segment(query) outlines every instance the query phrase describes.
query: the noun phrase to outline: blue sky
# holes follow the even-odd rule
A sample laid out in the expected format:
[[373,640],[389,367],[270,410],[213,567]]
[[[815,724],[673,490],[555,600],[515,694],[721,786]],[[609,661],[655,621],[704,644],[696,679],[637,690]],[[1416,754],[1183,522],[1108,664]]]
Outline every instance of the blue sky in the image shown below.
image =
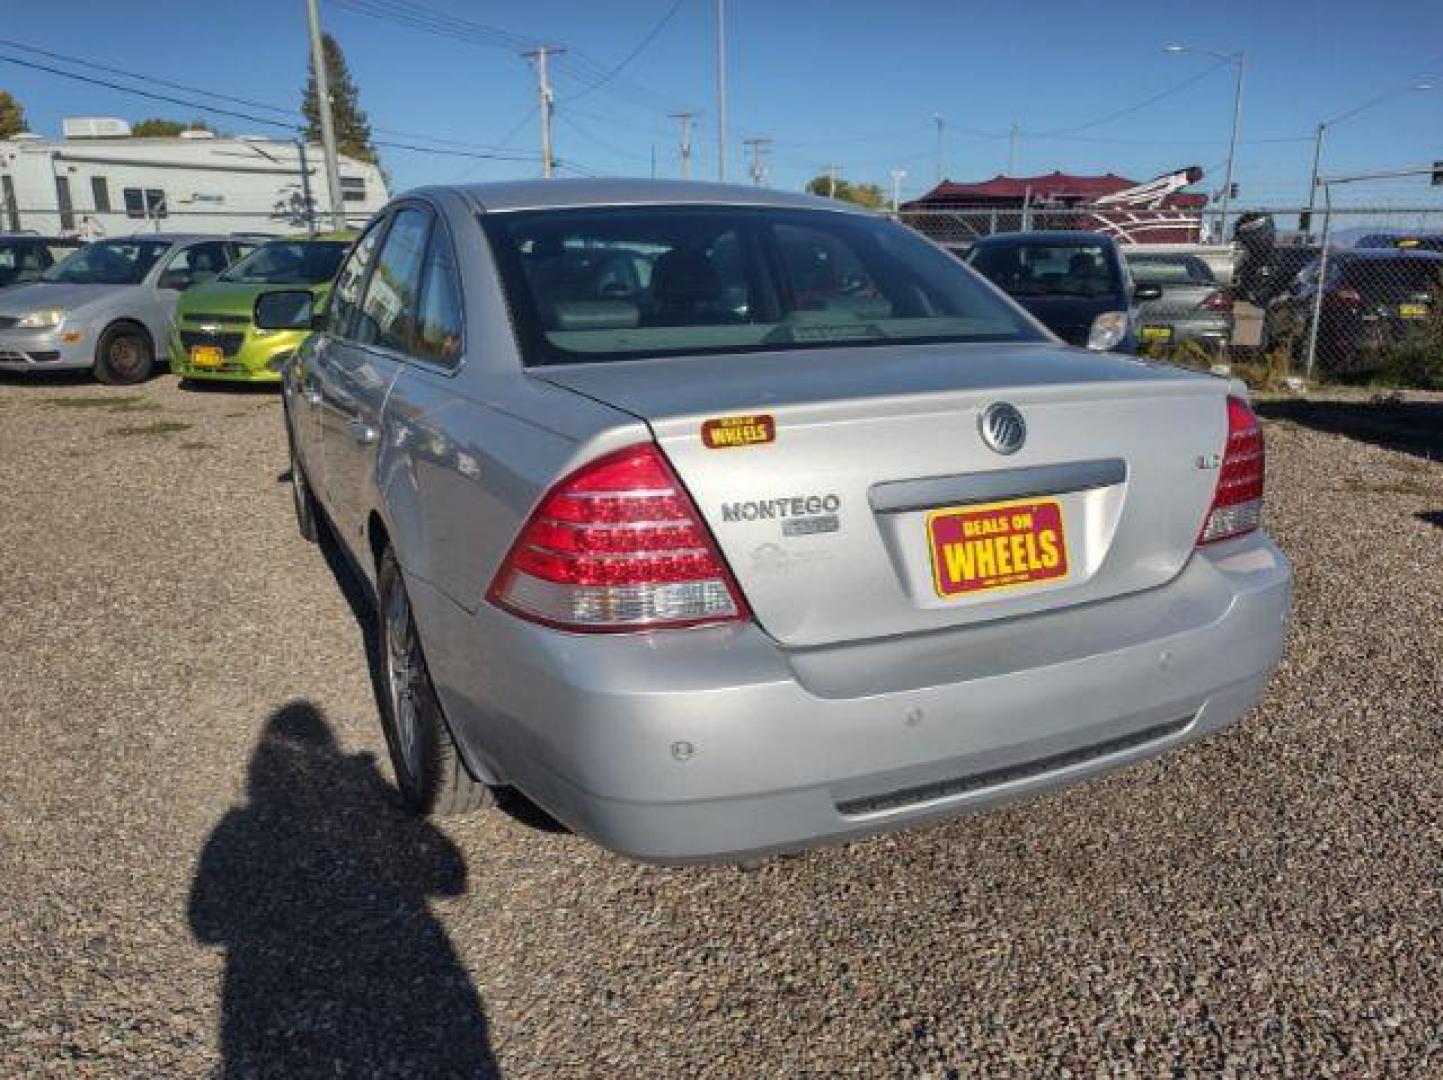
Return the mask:
[[[1430,0],[1158,4],[1121,0],[1104,7],[1036,0],[1026,5],[800,0],[728,0],[732,179],[743,177],[743,137],[771,137],[770,183],[795,189],[831,161],[847,179],[888,184],[890,168],[907,169],[904,195],[929,188],[936,171],[934,113],[944,116],[946,174],[973,181],[1007,170],[1010,125],[1020,126],[1015,172],[1115,172],[1140,178],[1196,163],[1222,182],[1235,70],[1200,54],[1165,54],[1169,40],[1227,52],[1245,49],[1248,62],[1238,174],[1243,204],[1296,205],[1305,195],[1314,125],[1377,96],[1432,75],[1436,90],[1404,92],[1331,130],[1325,172],[1405,167],[1443,158],[1443,4]],[[639,175],[667,175],[678,172],[676,109],[697,109],[696,175],[715,176],[714,0],[527,0],[322,0],[322,21],[346,52],[372,122],[394,141],[441,138],[451,150],[501,145],[510,154],[534,155],[539,144],[534,71],[513,51],[525,38],[567,46],[556,73],[558,155],[579,171]],[[297,104],[307,58],[303,0],[258,0],[202,6],[191,0],[146,0],[143,20],[128,3],[60,0],[9,5],[0,37],[181,84],[286,107]],[[153,102],[0,61],[0,84],[24,103],[33,129],[53,134],[66,115],[191,116],[199,110]],[[395,150],[382,151],[395,186],[538,175],[537,160],[496,161]],[[1419,179],[1391,181],[1348,192],[1355,202],[1438,206],[1443,191]],[[364,12],[401,12],[416,4],[495,29],[442,37]],[[586,87],[632,52],[675,5],[676,10],[625,70],[597,90]],[[211,122],[233,133],[272,133],[277,129],[218,115]],[[1096,124],[1190,80],[1196,80],[1152,104]],[[68,66],[0,44],[0,54]]]

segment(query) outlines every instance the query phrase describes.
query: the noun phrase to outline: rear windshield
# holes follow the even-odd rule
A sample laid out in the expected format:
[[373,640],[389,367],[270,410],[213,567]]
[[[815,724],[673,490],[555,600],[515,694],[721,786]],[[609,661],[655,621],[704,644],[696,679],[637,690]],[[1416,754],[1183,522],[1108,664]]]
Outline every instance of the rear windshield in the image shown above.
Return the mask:
[[1328,275],[1336,281],[1340,280],[1365,295],[1389,295],[1400,292],[1436,290],[1443,281],[1443,260],[1425,259],[1369,259],[1363,258],[1344,261],[1339,275]]
[[882,219],[850,213],[766,208],[657,206],[491,213],[482,217],[512,306],[527,365],[719,353],[912,343],[1045,340],[1029,320],[952,258],[909,230]]
[[350,245],[345,241],[313,241],[286,240],[266,243],[233,265],[220,275],[220,281],[237,283],[279,285],[283,284],[312,285],[330,282]]
[[976,246],[971,257],[971,265],[1010,294],[1018,296],[1044,296],[1048,295],[1094,297],[1114,294],[1120,291],[1119,275],[1107,248],[1101,244],[1052,243],[1039,241],[982,243]]
[[151,268],[170,247],[169,241],[130,240],[97,241],[84,246],[61,262],[52,266],[43,273],[41,279],[46,282],[81,284],[127,285],[139,284]]
[[1215,284],[1215,277],[1208,265],[1198,258],[1190,256],[1129,256],[1128,265],[1135,282],[1163,285],[1204,285]]

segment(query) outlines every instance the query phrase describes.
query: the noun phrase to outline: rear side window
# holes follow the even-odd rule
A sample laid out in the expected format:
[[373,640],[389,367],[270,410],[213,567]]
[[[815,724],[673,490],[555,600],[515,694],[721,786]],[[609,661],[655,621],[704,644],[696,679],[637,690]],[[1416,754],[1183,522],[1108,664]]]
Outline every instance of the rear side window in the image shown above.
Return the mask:
[[430,213],[415,207],[407,207],[396,213],[367,286],[359,317],[351,335],[356,342],[406,352],[412,347],[420,286],[420,273],[430,226]]
[[342,337],[351,337],[368,271],[385,230],[387,219],[381,218],[374,222],[359,239],[338,275],[329,306],[328,324],[332,332]]
[[752,351],[773,351],[926,342],[1043,340],[1031,321],[950,256],[902,226],[867,214],[762,207],[642,206],[489,213],[481,218],[499,267],[527,365]]
[[420,306],[416,322],[413,354],[421,359],[448,367],[454,366],[460,355],[463,337],[462,303],[454,254],[449,238],[440,226],[433,228],[423,267]]

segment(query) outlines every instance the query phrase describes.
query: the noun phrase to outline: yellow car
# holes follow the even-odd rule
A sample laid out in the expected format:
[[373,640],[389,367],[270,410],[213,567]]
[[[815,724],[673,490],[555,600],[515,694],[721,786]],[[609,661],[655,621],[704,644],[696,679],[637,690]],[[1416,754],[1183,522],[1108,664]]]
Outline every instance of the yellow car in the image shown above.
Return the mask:
[[318,303],[329,293],[335,273],[357,233],[339,232],[269,241],[235,263],[210,282],[188,289],[179,299],[171,329],[169,349],[172,372],[186,379],[249,382],[280,382],[280,367],[305,337],[307,331],[273,331],[256,328],[253,323],[254,303],[261,293],[280,287],[308,287]]

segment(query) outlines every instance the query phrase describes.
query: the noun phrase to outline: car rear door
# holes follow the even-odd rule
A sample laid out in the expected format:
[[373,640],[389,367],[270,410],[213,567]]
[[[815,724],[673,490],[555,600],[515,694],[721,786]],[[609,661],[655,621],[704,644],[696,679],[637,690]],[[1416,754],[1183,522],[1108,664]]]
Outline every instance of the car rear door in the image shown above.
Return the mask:
[[422,268],[432,217],[431,211],[421,204],[404,204],[395,211],[366,282],[362,301],[349,320],[345,334],[330,344],[319,367],[321,403],[319,417],[326,505],[334,525],[354,550],[362,550],[366,518],[375,500],[375,478],[382,414],[391,387],[413,343]]

